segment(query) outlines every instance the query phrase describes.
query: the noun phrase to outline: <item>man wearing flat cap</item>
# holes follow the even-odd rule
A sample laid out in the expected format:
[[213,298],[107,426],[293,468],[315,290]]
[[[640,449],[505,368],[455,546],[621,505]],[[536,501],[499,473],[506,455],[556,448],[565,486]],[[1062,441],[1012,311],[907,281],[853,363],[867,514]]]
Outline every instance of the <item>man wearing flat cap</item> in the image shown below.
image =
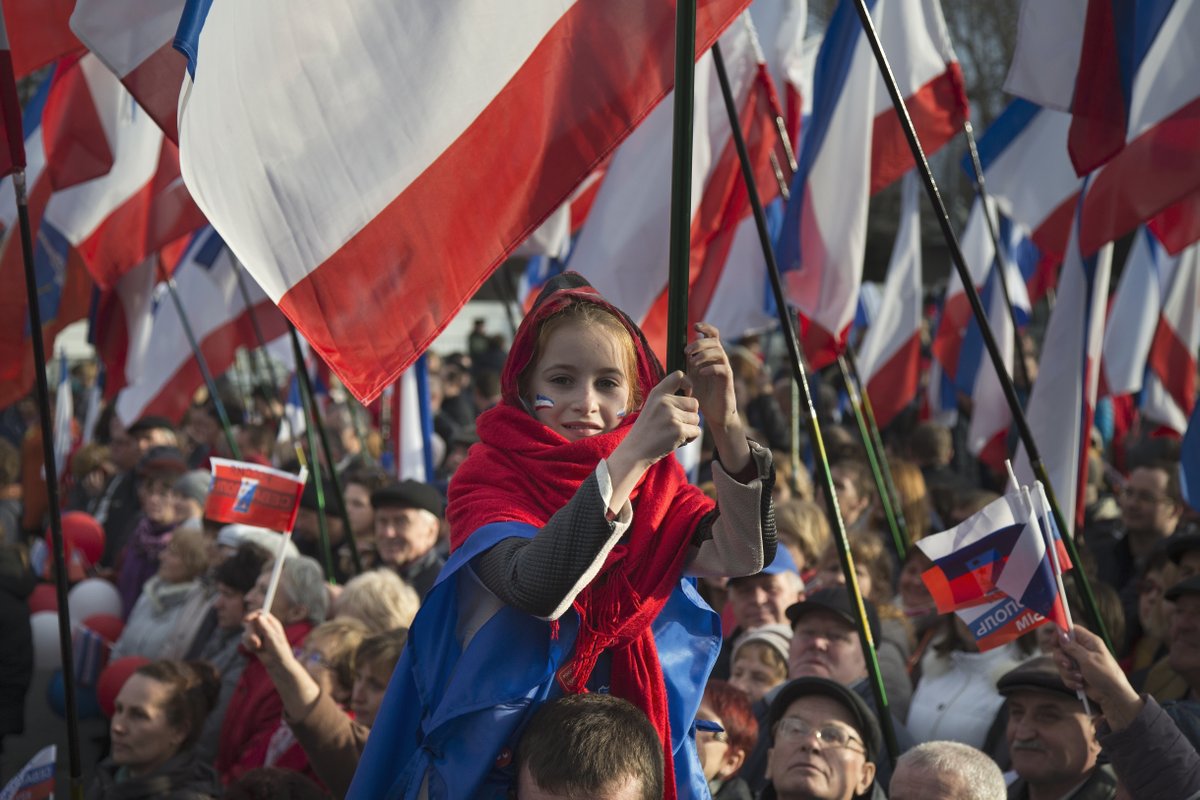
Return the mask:
[[876,760],[883,756],[882,738],[875,716],[858,695],[837,682],[819,677],[802,677],[787,683],[775,697],[768,714],[766,728],[770,746],[767,763],[767,785],[761,796],[762,800],[848,800],[871,797],[876,774]]
[[998,691],[1007,698],[1008,718],[1006,733],[1013,769],[1019,778],[1009,786],[1008,800],[1057,800],[1064,797],[1073,800],[1110,800],[1116,794],[1116,778],[1110,766],[1097,764],[1101,748],[1094,731],[1093,720],[1075,693],[1064,684],[1052,659],[1044,656],[1029,661],[1005,674],[998,682]]
[[376,546],[381,564],[394,570],[419,593],[422,599],[435,582],[444,562],[436,547],[439,537],[443,503],[440,493],[430,485],[411,480],[389,483],[371,493],[371,504],[373,509]]

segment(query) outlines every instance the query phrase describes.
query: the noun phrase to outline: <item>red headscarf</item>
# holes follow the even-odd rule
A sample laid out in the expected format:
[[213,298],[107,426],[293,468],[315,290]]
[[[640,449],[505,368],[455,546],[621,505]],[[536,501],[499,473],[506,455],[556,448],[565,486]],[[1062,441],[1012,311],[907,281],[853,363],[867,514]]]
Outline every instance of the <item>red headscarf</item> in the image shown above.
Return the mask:
[[[675,458],[663,458],[646,472],[631,496],[633,519],[625,539],[610,552],[600,573],[573,603],[581,621],[574,653],[558,677],[567,692],[583,692],[599,655],[606,650],[612,654],[611,692],[641,707],[655,727],[664,746],[666,797],[675,798],[673,762],[666,689],[651,626],[680,580],[684,558],[700,519],[714,507],[713,502],[689,483]],[[451,547],[457,550],[477,528],[492,522],[515,521],[541,527],[574,496],[581,482],[625,439],[637,415],[632,413],[614,431],[570,442],[531,416],[521,398],[517,380],[533,356],[540,327],[552,315],[575,302],[593,303],[614,315],[628,330],[635,345],[641,394],[645,398],[662,377],[662,370],[638,328],[621,312],[607,303],[578,276],[567,272],[558,285],[546,289],[517,332],[502,377],[503,403],[481,415],[476,423],[481,442],[472,449],[450,484],[447,517],[451,527]]]

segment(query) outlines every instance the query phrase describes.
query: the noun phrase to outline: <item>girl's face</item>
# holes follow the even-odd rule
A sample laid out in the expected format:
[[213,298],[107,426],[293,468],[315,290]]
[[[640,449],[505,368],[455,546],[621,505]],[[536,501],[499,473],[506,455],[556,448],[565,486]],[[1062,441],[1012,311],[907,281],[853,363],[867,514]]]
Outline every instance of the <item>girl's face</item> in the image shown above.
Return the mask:
[[145,774],[164,763],[177,752],[185,737],[185,732],[170,724],[166,716],[165,707],[169,698],[170,687],[146,676],[135,674],[129,678],[116,697],[114,714],[110,724],[113,760],[119,765],[128,767],[134,776]]
[[755,647],[748,644],[738,655],[731,668],[731,676],[729,681],[733,686],[746,692],[752,702],[758,702],[772,689],[786,680],[786,672],[782,675],[765,663]]
[[899,591],[902,604],[905,610],[928,609],[934,607],[934,601],[921,576],[925,566],[920,559],[913,557],[906,562],[901,572],[899,583]]
[[530,377],[528,400],[537,419],[570,442],[614,430],[628,410],[632,388],[623,366],[621,343],[608,331],[597,325],[568,323],[551,334]]

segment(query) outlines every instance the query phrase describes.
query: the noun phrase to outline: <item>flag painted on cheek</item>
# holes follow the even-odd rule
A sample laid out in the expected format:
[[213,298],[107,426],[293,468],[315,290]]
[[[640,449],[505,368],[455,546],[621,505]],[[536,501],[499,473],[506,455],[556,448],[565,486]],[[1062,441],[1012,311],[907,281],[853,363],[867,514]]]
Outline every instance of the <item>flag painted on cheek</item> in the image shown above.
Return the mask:
[[536,394],[534,404],[534,409],[553,408],[555,405],[554,399],[541,394]]

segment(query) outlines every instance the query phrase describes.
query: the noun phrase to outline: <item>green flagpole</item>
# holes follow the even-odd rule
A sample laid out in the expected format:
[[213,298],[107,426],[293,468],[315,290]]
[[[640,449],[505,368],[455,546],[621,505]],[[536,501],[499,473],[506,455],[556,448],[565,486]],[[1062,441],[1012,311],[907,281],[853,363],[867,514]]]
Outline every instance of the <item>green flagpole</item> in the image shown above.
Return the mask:
[[880,456],[881,471],[890,497],[897,524],[906,545],[911,544],[912,540],[904,513],[902,499],[894,481],[893,475],[868,392],[860,374],[854,349],[847,347],[846,358],[851,375],[858,386],[864,416],[873,441],[876,453]]

